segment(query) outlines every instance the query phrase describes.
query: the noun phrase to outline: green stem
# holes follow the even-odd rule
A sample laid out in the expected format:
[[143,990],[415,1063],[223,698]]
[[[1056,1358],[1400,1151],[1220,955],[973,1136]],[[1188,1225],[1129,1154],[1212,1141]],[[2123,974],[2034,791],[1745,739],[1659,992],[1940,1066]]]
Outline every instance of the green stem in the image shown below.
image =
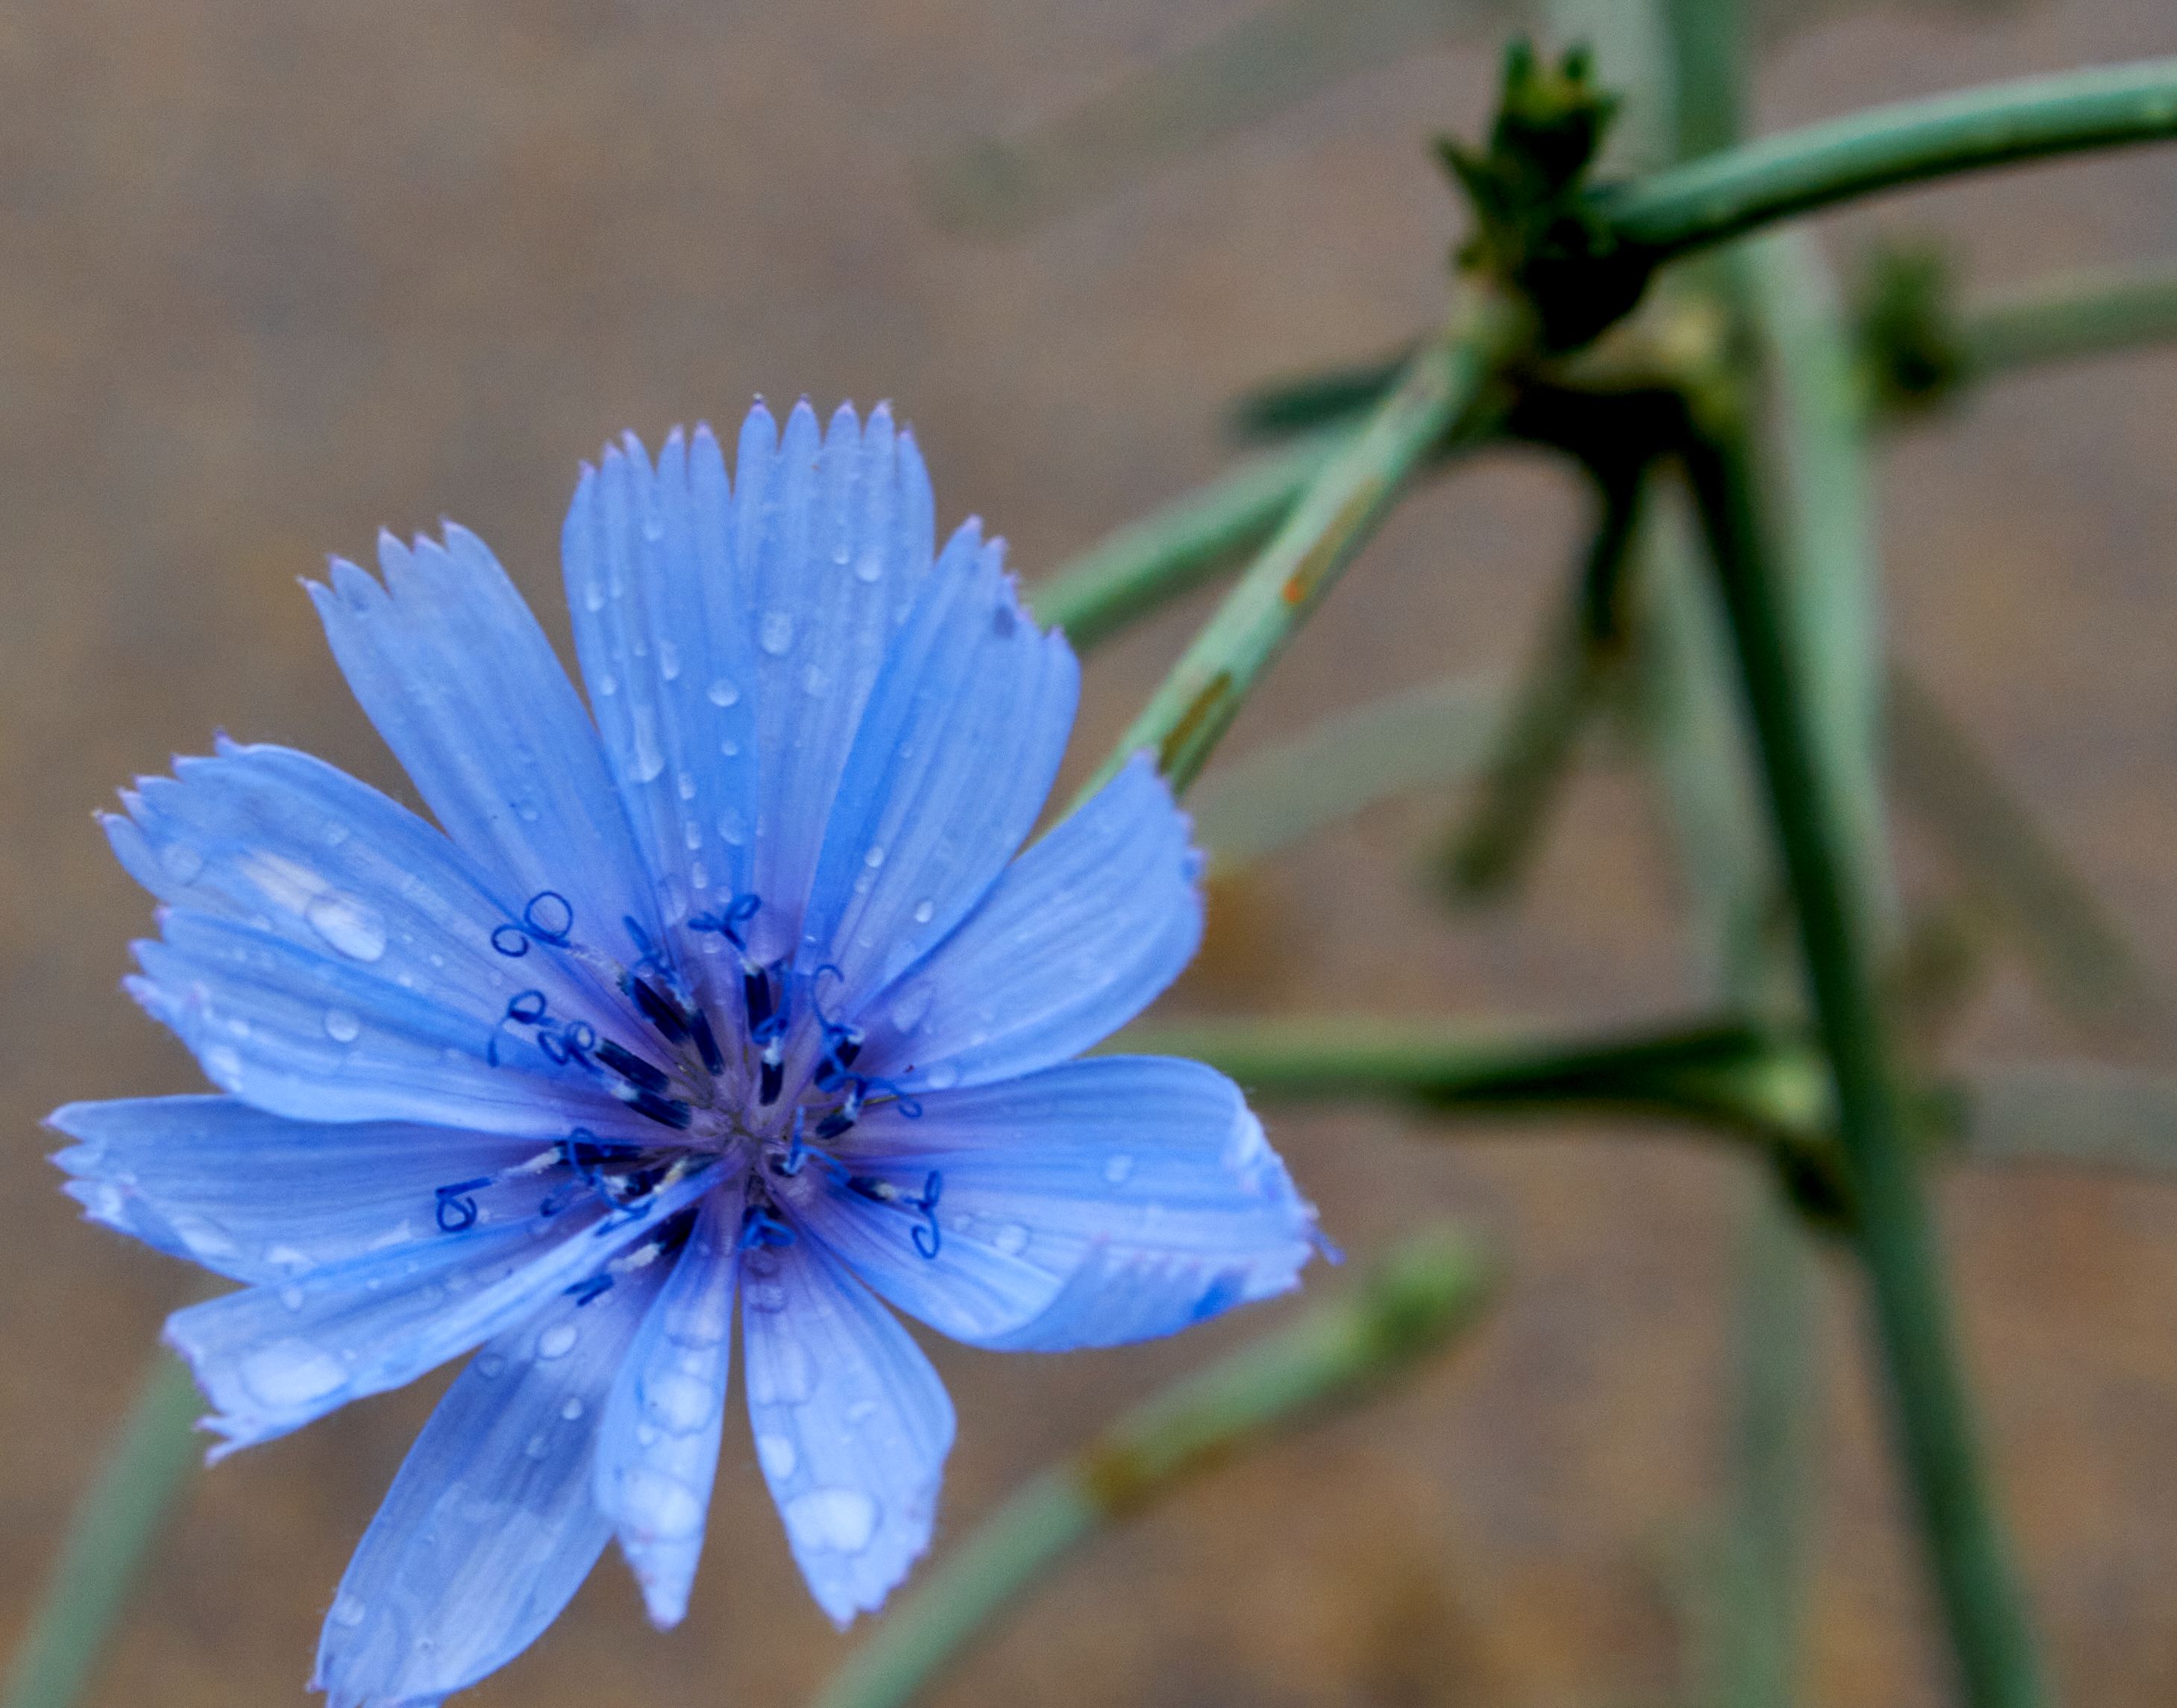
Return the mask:
[[1089,788],[1093,792],[1137,750],[1149,750],[1176,791],[1190,784],[1261,676],[1337,581],[1421,461],[1474,415],[1514,341],[1526,335],[1525,315],[1511,306],[1485,297],[1455,333],[1426,345],[1359,433],[1333,455],[1131,727]]
[[1869,1279],[1904,1455],[1968,1700],[1980,1708],[2036,1708],[2043,1696],[2022,1598],[1986,1485],[1942,1281],[1937,1244],[1891,1062],[1868,963],[1862,906],[1845,884],[1851,854],[1799,702],[1780,597],[1768,570],[1742,433],[1729,424],[1690,444],[1686,457],[1719,574],[1785,870],[1792,893],[1812,1005],[1835,1082],[1838,1129],[1855,1190],[1858,1242]]
[[1190,1056],[1217,1067],[1261,1097],[1285,1100],[1389,1098],[1434,1110],[1633,1113],[1695,1121],[1766,1143],[1820,1145],[1825,1094],[1818,1060],[1792,1040],[1727,1018],[1684,1026],[1588,1037],[1489,1038],[1442,1023],[1389,1018],[1324,1015],[1132,1027],[1113,1041],[1126,1051]]
[[1637,470],[1599,483],[1602,507],[1571,598],[1553,613],[1517,695],[1507,707],[1471,810],[1443,860],[1453,895],[1469,903],[1499,895],[1515,883],[1533,857],[1573,763],[1580,739],[1597,702],[1615,627],[1616,596],[1638,514],[1645,472]]
[[1764,224],[1879,191],[1971,170],[2067,153],[2177,137],[2177,60],[2163,59],[1996,84],[1929,99],[1877,107],[1759,140],[1597,194],[1595,206],[1620,241],[1667,256],[1738,236]]
[[1356,1401],[1413,1367],[1471,1323],[1490,1290],[1490,1268],[1463,1238],[1440,1230],[1412,1237],[1370,1270],[1359,1285],[1314,1304],[1292,1323],[1175,1384],[1112,1425],[1081,1452],[1026,1483],[908,1595],[818,1696],[816,1708],[898,1708],[1065,1556],[1104,1529],[1153,1506],[1198,1473],[1269,1431],[1325,1408]]
[[45,1596],[11,1663],[0,1708],[64,1708],[78,1698],[114,1626],[163,1520],[199,1454],[194,1423],[203,1405],[194,1383],[180,1363],[162,1351],[148,1373],[119,1438],[95,1482],[74,1509]]
[[2177,268],[2139,274],[2088,274],[2056,280],[1972,303],[1961,315],[1956,330],[1967,372],[1978,376],[2050,361],[2091,356],[2177,337]]
[[1077,652],[1087,652],[1120,628],[1210,580],[1237,554],[1268,538],[1334,456],[1356,436],[1350,429],[1326,432],[1250,463],[1121,529],[1030,588],[1028,597],[1039,621],[1063,629]]

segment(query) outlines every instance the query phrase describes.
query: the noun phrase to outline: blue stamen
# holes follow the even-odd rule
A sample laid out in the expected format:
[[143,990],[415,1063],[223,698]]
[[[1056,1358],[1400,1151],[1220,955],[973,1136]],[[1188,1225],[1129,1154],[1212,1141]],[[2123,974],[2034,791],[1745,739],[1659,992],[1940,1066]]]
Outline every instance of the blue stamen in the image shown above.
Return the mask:
[[796,1243],[795,1231],[761,1207],[752,1205],[745,1211],[738,1243],[739,1249],[745,1251],[758,1247],[774,1248],[788,1247]]
[[506,1021],[520,1025],[534,1025],[542,1021],[548,1009],[548,999],[541,990],[531,989],[517,993],[507,1004],[504,1017]]
[[577,1309],[587,1305],[613,1287],[615,1280],[608,1274],[597,1274],[586,1278],[563,1289],[564,1293],[576,1299]]
[[557,891],[543,890],[531,898],[524,909],[523,921],[527,935],[533,940],[557,947],[566,946],[574,923],[574,909],[566,898]]
[[531,947],[529,937],[521,926],[509,923],[495,926],[489,938],[493,947],[500,954],[510,958],[518,958],[527,954]]
[[436,1187],[436,1222],[441,1231],[450,1234],[464,1231],[476,1224],[480,1212],[474,1198],[466,1195],[493,1184],[493,1176],[483,1176]]

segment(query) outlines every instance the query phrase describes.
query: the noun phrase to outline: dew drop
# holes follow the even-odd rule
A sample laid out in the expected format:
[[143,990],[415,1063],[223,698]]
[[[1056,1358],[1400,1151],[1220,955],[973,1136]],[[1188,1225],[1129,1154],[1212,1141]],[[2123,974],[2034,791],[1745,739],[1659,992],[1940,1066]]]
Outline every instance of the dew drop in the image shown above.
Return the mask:
[[774,609],[765,614],[761,621],[759,635],[760,643],[766,652],[776,657],[784,656],[794,644],[794,620],[791,613],[783,609]]
[[707,691],[707,697],[715,707],[729,707],[737,703],[741,696],[738,687],[728,679],[720,677],[712,682]]
[[577,1330],[572,1323],[561,1323],[547,1329],[539,1337],[537,1345],[537,1356],[541,1360],[552,1360],[564,1356],[571,1350],[577,1338]]
[[814,1489],[789,1502],[783,1509],[784,1521],[796,1541],[805,1547],[827,1549],[852,1555],[866,1549],[874,1535],[878,1515],[875,1502],[861,1491],[843,1487]]
[[585,1408],[584,1402],[578,1397],[570,1396],[559,1407],[559,1415],[565,1421],[574,1422],[580,1420],[584,1414]]
[[864,857],[864,864],[872,870],[881,868],[886,858],[886,850],[880,845],[872,844],[865,852]]
[[637,707],[633,720],[634,751],[632,756],[631,775],[636,783],[647,783],[655,780],[663,771],[665,763],[658,742],[654,715],[648,707]]
[[1130,1178],[1133,1171],[1134,1163],[1131,1154],[1117,1154],[1107,1160],[1104,1170],[1104,1176],[1107,1182],[1115,1186],[1121,1185]]
[[747,1305],[750,1310],[767,1313],[776,1313],[784,1309],[787,1301],[784,1288],[775,1281],[756,1281],[749,1284],[745,1290]]
[[684,822],[683,832],[685,846],[688,851],[694,852],[701,849],[703,834],[701,823],[690,818]]
[[657,659],[661,675],[665,681],[671,682],[678,679],[682,669],[680,657],[677,646],[670,640],[660,640],[657,648]]
[[812,663],[805,668],[803,674],[802,685],[806,694],[813,698],[821,698],[828,690],[831,680],[829,674],[818,665]]
[[550,1449],[547,1437],[541,1432],[532,1436],[527,1443],[525,1449],[527,1455],[533,1460],[541,1460],[547,1456]]
[[243,1065],[238,1053],[230,1045],[217,1045],[205,1049],[202,1058],[206,1072],[217,1082],[228,1089],[238,1087],[243,1076]]
[[912,916],[914,922],[919,925],[928,925],[934,917],[934,901],[925,899],[917,903],[913,911]]
[[943,1090],[950,1089],[958,1083],[960,1071],[956,1062],[941,1061],[933,1064],[925,1070],[922,1077],[925,1083],[932,1090]]
[[585,608],[592,614],[602,610],[605,603],[605,593],[603,585],[593,578],[586,584],[583,595]]
[[205,863],[203,855],[194,846],[184,843],[169,843],[160,853],[161,864],[169,876],[178,883],[186,884],[192,882],[202,871]]
[[772,1482],[782,1482],[792,1476],[799,1463],[798,1451],[791,1438],[778,1433],[763,1433],[756,1438],[756,1450],[763,1471]]
[[350,827],[341,821],[330,819],[325,821],[321,832],[323,840],[328,848],[337,847],[347,841],[351,834]]
[[996,1228],[990,1236],[990,1244],[1001,1253],[1009,1256],[1017,1256],[1025,1249],[1029,1239],[1028,1231],[1024,1225],[1016,1223],[1007,1223]]
[[641,1390],[644,1411],[669,1433],[690,1434],[708,1423],[714,1411],[717,1395],[710,1384],[683,1372],[664,1372],[644,1382]]
[[488,1352],[478,1356],[474,1367],[479,1377],[484,1379],[494,1379],[505,1371],[506,1361],[503,1355]]
[[872,1400],[865,1399],[854,1402],[847,1408],[844,1415],[847,1422],[859,1427],[873,1417],[879,1409],[877,1402]]
[[352,897],[329,890],[313,898],[304,909],[304,919],[319,936],[338,953],[363,963],[375,962],[384,955],[388,940],[384,921],[376,911]]
[[597,690],[600,698],[609,698],[617,695],[619,685],[616,675],[608,672],[601,674],[597,679]]
[[679,1479],[648,1466],[639,1466],[626,1473],[622,1486],[623,1509],[630,1528],[654,1538],[676,1538],[690,1535],[701,1527],[705,1503],[694,1489]]
[[855,561],[854,574],[857,579],[865,584],[874,584],[881,579],[884,572],[883,559],[876,552],[865,553]]
[[353,1043],[359,1036],[361,1029],[357,1017],[349,1011],[338,1008],[330,1008],[325,1012],[323,1023],[326,1034],[338,1043]]
[[286,1411],[314,1404],[338,1391],[346,1383],[346,1372],[338,1359],[306,1340],[284,1336],[248,1355],[242,1361],[239,1373],[243,1386],[258,1403],[275,1411]]
[[751,1402],[762,1405],[805,1402],[813,1390],[815,1372],[809,1352],[799,1341],[773,1337],[764,1349],[765,1356],[749,1360],[749,1382]]
[[652,509],[646,513],[642,525],[642,532],[645,538],[652,542],[663,539],[666,531],[666,524],[662,514]]
[[930,985],[925,983],[911,986],[893,1006],[891,1011],[892,1023],[903,1034],[913,1032],[927,1016],[933,1000],[933,992]]
[[678,773],[676,779],[676,788],[679,797],[684,802],[694,799],[697,791],[697,783],[693,772],[684,771]]
[[329,1617],[331,1622],[341,1626],[352,1629],[361,1624],[366,1616],[368,1607],[363,1600],[350,1594],[343,1593],[337,1596],[330,1612]]
[[300,1286],[291,1285],[281,1289],[280,1299],[283,1307],[292,1312],[300,1312],[305,1301],[305,1296]]
[[834,545],[832,554],[832,559],[837,565],[846,565],[854,554],[851,540],[843,538]]

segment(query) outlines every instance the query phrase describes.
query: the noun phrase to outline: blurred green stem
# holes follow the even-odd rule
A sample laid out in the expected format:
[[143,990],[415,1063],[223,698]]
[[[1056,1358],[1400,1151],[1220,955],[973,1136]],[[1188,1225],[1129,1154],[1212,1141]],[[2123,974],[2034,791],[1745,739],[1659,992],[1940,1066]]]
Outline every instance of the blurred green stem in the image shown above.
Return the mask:
[[1956,1353],[1937,1243],[1911,1143],[1869,966],[1866,903],[1847,887],[1852,854],[1802,707],[1781,596],[1770,570],[1741,423],[1711,417],[1687,446],[1687,462],[1721,583],[1779,846],[1793,900],[1812,1007],[1835,1080],[1838,1128],[1855,1192],[1858,1242],[1870,1281],[1906,1465],[1944,1603],[1967,1698],[1979,1708],[2036,1708],[2044,1698],[2022,1597],[1988,1489]]
[[1191,1477],[1269,1432],[1330,1406],[1352,1403],[1406,1372],[1470,1324],[1490,1291],[1491,1269],[1470,1243],[1440,1229],[1410,1237],[1352,1285],[1311,1306],[1292,1323],[1177,1383],[1112,1425],[1083,1450],[1027,1482],[903,1599],[819,1695],[815,1708],[893,1708],[906,1702],[1063,1557],[1105,1528],[1156,1504]]
[[1961,352],[1968,374],[1979,375],[2177,338],[2177,268],[2166,267],[2151,272],[2089,274],[2063,277],[1969,304],[1957,325]]
[[1620,242],[1669,256],[1738,236],[1766,223],[1891,188],[1972,170],[2053,156],[2177,137],[2177,59],[2163,59],[1994,84],[1933,98],[1869,109],[1740,145],[1596,194],[1595,207]]
[[185,1368],[161,1350],[146,1375],[120,1437],[93,1483],[74,1511],[46,1592],[13,1660],[0,1708],[65,1708],[78,1699],[113,1628],[162,1522],[200,1453],[194,1426],[203,1404]]
[[1077,652],[1085,652],[1124,625],[1201,585],[1270,533],[1334,456],[1358,436],[1350,427],[1329,430],[1247,464],[1115,532],[1029,589],[1028,598],[1039,621],[1063,629]]
[[1176,791],[1190,784],[1261,676],[1340,576],[1424,457],[1479,412],[1504,359],[1530,334],[1525,311],[1492,297],[1475,297],[1453,332],[1424,347],[1355,439],[1335,451],[1138,718],[1088,789],[1092,792],[1138,750],[1149,750]]

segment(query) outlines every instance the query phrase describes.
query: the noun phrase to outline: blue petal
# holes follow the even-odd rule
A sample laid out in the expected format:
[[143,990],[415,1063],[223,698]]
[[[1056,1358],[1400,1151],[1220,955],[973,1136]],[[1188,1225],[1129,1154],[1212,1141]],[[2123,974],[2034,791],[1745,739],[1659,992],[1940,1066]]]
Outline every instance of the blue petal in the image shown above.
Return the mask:
[[423,538],[411,549],[381,534],[379,548],[385,587],[351,563],[335,561],[329,586],[309,584],[334,652],[357,697],[453,841],[519,897],[556,892],[571,906],[575,937],[623,963],[640,959],[646,949],[627,920],[654,941],[659,931],[652,898],[592,725],[534,617],[481,540],[450,523],[445,548]]
[[688,972],[723,942],[676,930],[690,915],[720,911],[747,887],[756,768],[750,592],[732,558],[728,483],[717,442],[706,426],[689,443],[677,428],[667,440],[655,468],[632,434],[582,474],[563,530],[563,564],[578,652],[611,768],[658,891],[658,908]]
[[485,1677],[527,1648],[557,1615],[589,1573],[611,1531],[592,1498],[592,1459],[614,1376],[657,1291],[657,1278],[636,1274],[587,1306],[563,1298],[490,1342],[450,1387],[410,1452],[343,1578],[322,1634],[313,1688],[329,1693],[329,1708],[422,1708]]
[[397,1122],[303,1123],[266,1113],[231,1098],[190,1096],[69,1104],[48,1116],[48,1124],[80,1141],[53,1159],[74,1177],[65,1189],[85,1206],[90,1218],[244,1283],[276,1282],[390,1247],[439,1237],[439,1187],[494,1177],[494,1184],[457,1195],[477,1211],[474,1226],[528,1218],[554,1181],[537,1174],[498,1184],[494,1177],[529,1160],[536,1143]]
[[164,916],[166,939],[134,946],[144,974],[128,986],[150,1013],[173,1029],[220,1088],[272,1112],[305,1121],[406,1120],[477,1131],[556,1138],[579,1123],[614,1138],[645,1124],[606,1093],[601,1076],[547,1058],[533,1034],[498,1026],[470,1002],[457,1008],[378,977],[373,969],[298,947],[271,934],[205,915],[177,910]]
[[[871,1108],[839,1149],[840,1172],[807,1169],[794,1180],[794,1213],[879,1291],[901,1308],[959,1340],[1006,1350],[1056,1351],[1121,1343],[1173,1332],[1225,1307],[1291,1289],[1312,1250],[1313,1219],[1234,1084],[1201,1063],[1164,1058],[1112,1056],[1072,1063],[1007,1083],[921,1097],[919,1118],[890,1103]],[[887,1203],[844,1184],[847,1176],[885,1181],[896,1194]],[[914,1208],[936,1185],[935,1258],[929,1220]]]
[[614,1002],[587,970],[557,952],[527,952],[515,959],[493,948],[494,936],[521,919],[526,897],[513,895],[437,830],[382,794],[308,755],[271,745],[242,746],[222,739],[218,757],[179,759],[173,778],[145,778],[123,797],[128,816],[108,815],[104,821],[117,855],[145,887],[172,906],[248,925],[318,955],[369,969],[371,975],[492,1028],[517,991],[541,990],[554,1012],[601,1016]]
[[750,887],[763,903],[750,926],[751,951],[767,963],[794,955],[825,825],[854,737],[889,646],[933,558],[926,478],[910,435],[895,435],[888,411],[880,407],[865,430],[844,406],[823,434],[805,401],[790,414],[782,441],[761,405],[749,416],[739,440],[734,512],[735,560],[754,597],[741,620],[752,625],[758,789]]
[[1041,633],[1018,604],[997,543],[985,546],[972,522],[947,547],[889,654],[858,734],[831,815],[805,924],[804,970],[831,963],[841,974],[829,997],[842,1018],[854,1018],[873,987],[908,967],[952,930],[988,891],[1032,827],[1056,772],[1078,702],[1078,668],[1062,635]]
[[758,1247],[743,1254],[743,1318],[750,1411],[758,1460],[785,1523],[790,1547],[818,1603],[843,1628],[859,1611],[875,1610],[927,1547],[954,1420],[949,1399],[928,1360],[891,1315],[814,1240],[805,1236],[787,1247]]
[[595,1479],[597,1503],[614,1525],[654,1624],[668,1629],[684,1618],[698,1560],[719,1453],[728,1378],[737,1236],[743,1199],[738,1186],[715,1192],[705,1203],[614,1384],[599,1443]]
[[1198,943],[1202,925],[1198,858],[1188,845],[1188,824],[1144,755],[1014,861],[961,927],[864,1011],[865,1069],[914,1089],[971,1086],[1014,1078],[1067,1060],[1101,1040],[1148,1005],[1182,969]]
[[164,1336],[191,1364],[200,1388],[218,1411],[206,1425],[227,1438],[214,1456],[282,1435],[356,1398],[398,1387],[524,1319],[564,1289],[592,1276],[709,1188],[709,1176],[696,1174],[662,1189],[638,1212],[600,1213],[593,1203],[554,1219],[444,1235],[426,1245],[401,1247],[303,1275],[281,1285],[256,1286],[172,1313]]

